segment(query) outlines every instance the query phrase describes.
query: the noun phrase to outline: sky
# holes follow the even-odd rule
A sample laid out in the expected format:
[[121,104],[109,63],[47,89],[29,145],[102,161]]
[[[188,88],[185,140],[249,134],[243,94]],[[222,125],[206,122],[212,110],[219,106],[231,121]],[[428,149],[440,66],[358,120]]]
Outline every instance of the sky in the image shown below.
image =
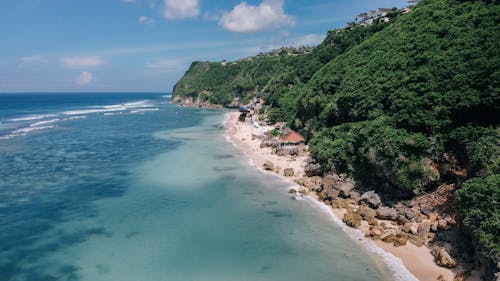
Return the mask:
[[0,6],[0,92],[171,92],[173,87],[189,67],[192,61],[212,61],[233,60],[286,46],[316,45],[322,41],[328,30],[343,27],[358,14],[376,8],[404,7],[408,2],[400,0],[228,0],[2,0]]

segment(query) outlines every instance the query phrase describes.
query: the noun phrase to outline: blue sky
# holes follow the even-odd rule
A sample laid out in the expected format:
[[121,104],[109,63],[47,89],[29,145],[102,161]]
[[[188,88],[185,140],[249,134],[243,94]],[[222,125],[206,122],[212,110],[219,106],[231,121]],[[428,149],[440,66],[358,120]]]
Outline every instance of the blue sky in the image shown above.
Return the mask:
[[313,45],[320,42],[328,30],[343,27],[359,13],[379,7],[404,7],[407,1],[395,0],[260,0],[255,1],[225,0],[24,0],[3,0],[0,15],[0,92],[41,92],[137,91],[170,92],[173,86],[194,60],[231,60],[253,55],[285,45]]

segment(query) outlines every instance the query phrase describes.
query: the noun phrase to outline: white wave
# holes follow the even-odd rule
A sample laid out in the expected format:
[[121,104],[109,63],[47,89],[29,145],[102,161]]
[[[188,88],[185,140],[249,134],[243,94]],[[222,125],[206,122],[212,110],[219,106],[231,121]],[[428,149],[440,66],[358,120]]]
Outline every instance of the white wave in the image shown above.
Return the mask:
[[[79,115],[83,114],[102,113],[114,112],[121,111],[125,111],[131,109],[135,109],[137,108],[142,109],[149,108],[155,106],[148,100],[140,100],[142,101],[129,102],[121,104],[105,105],[93,106],[89,106],[90,109],[73,110],[67,111],[62,112],[61,114],[66,115]],[[111,114],[106,114],[109,115]]]
[[84,119],[88,117],[84,115],[82,116],[75,116],[64,119],[65,120],[71,120],[80,119]]
[[169,98],[173,96],[171,95],[163,95],[160,97],[167,98]]
[[31,127],[36,127],[41,125],[53,123],[61,120],[59,119],[53,119],[51,120],[41,121],[28,125]]
[[67,115],[82,115],[86,114],[99,113],[117,111],[125,110],[128,108],[122,107],[115,107],[117,108],[105,109],[93,109],[81,110],[77,110],[65,111],[60,114]]
[[7,120],[10,121],[14,122],[23,121],[28,121],[33,120],[42,119],[50,117],[54,117],[58,115],[52,114],[46,114],[44,115],[30,115],[22,117],[14,118]]
[[14,131],[10,134],[3,137],[5,139],[6,139],[22,135],[26,135],[30,132],[35,131],[49,129],[56,127],[52,125],[50,126],[31,127],[27,127],[19,129]]
[[160,109],[158,108],[141,108],[143,109],[139,109],[130,111],[130,113],[134,114],[135,113],[143,113],[149,111],[157,111]]
[[139,108],[148,107],[152,107],[155,105],[151,104],[151,101],[149,100],[142,100],[140,101],[125,103],[123,105],[129,108]]

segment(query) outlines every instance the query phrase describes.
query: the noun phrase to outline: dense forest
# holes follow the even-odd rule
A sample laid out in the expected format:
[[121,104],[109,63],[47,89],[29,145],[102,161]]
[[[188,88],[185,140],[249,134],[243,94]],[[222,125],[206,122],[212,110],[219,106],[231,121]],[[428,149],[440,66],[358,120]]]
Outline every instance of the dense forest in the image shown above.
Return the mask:
[[233,62],[216,63],[195,62],[174,89],[174,96],[198,98],[227,106],[236,96],[244,102],[257,95],[264,97],[267,107],[264,113],[270,121],[284,121],[307,137],[311,153],[322,166],[325,173],[331,172],[348,174],[363,184],[393,198],[407,198],[430,191],[444,183],[457,185],[456,206],[461,216],[461,225],[473,238],[477,251],[486,255],[496,262],[500,261],[500,142],[499,134],[500,94],[500,7],[496,1],[423,0],[407,14],[403,15],[395,10],[390,14],[391,22],[330,31],[323,43],[307,53],[291,54],[285,48],[282,53],[262,55]]

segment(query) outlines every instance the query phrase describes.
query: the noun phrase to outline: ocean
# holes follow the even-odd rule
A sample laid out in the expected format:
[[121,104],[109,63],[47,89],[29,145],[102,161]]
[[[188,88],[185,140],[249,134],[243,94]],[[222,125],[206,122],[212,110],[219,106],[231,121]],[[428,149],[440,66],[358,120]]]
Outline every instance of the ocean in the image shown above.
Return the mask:
[[102,93],[62,94],[38,93],[34,94],[0,94],[0,280],[90,280],[145,281],[166,280],[193,281],[326,280],[331,281],[352,280],[363,281],[390,280],[387,270],[379,259],[346,234],[332,219],[330,215],[307,200],[292,200],[287,191],[291,184],[248,165],[244,156],[223,137],[224,111],[178,107],[168,103],[169,95],[152,93]]

